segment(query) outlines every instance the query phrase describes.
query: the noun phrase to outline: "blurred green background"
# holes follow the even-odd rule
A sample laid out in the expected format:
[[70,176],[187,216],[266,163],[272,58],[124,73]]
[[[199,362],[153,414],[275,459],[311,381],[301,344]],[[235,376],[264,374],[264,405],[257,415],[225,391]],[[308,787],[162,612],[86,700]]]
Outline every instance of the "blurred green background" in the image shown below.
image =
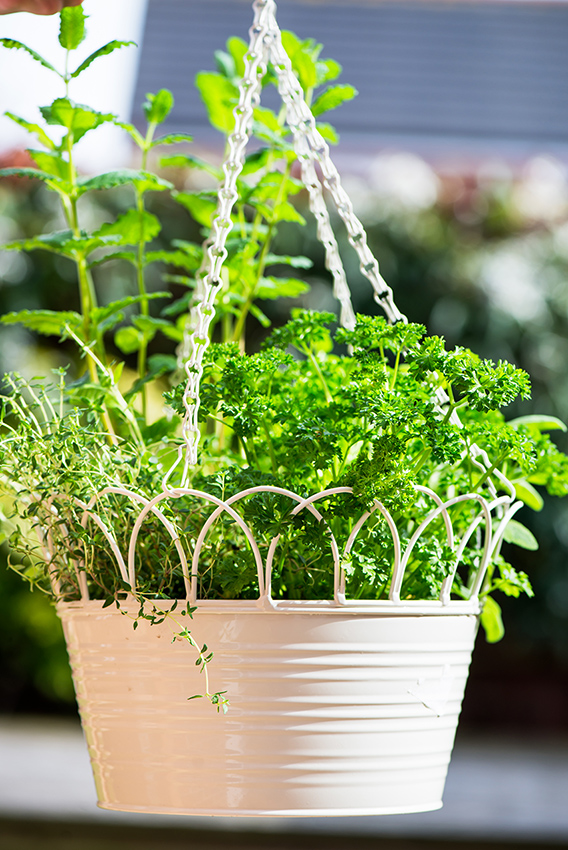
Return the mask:
[[[534,399],[509,412],[511,416],[538,411],[568,420],[568,194],[566,168],[547,156],[534,159],[515,172],[503,163],[489,163],[461,174],[436,174],[428,164],[412,154],[392,153],[376,157],[370,180],[347,175],[344,183],[368,232],[370,244],[403,312],[453,344],[466,345],[484,357],[509,359],[532,374]],[[541,541],[538,552],[516,550],[507,556],[530,576],[535,588],[535,599],[502,600],[507,635],[500,645],[488,646],[480,635],[462,720],[467,730],[496,729],[568,732],[568,691],[564,684],[568,670],[568,503],[548,498],[542,513],[523,510],[523,520]],[[0,567],[0,713],[72,713],[76,711],[61,630],[51,604],[37,592],[32,593],[8,567],[5,542]],[[44,252],[28,255],[0,252],[0,313],[27,307],[75,309],[76,289],[71,265]],[[55,197],[30,181],[3,181],[0,187],[0,242],[59,227]],[[16,326],[0,330],[0,368],[35,376],[67,361],[67,355],[54,340],[38,339]],[[313,288],[298,303],[311,308],[333,309],[330,281],[312,222],[305,228],[285,223],[279,230],[277,252],[310,255],[315,265],[305,276]],[[200,240],[200,230],[184,210],[160,196],[155,201],[164,223],[163,240],[179,237]],[[376,314],[377,308],[338,223],[337,231],[357,311]],[[127,294],[132,282],[120,264],[107,265],[96,280],[103,302]],[[124,209],[129,200],[121,189],[88,200],[87,218],[99,222]],[[273,322],[284,321],[291,299],[265,305]],[[251,347],[257,346],[263,330],[250,322]],[[180,172],[172,176],[187,186],[192,176]],[[568,450],[566,435],[559,435],[561,448]],[[164,286],[157,272],[155,288]]]

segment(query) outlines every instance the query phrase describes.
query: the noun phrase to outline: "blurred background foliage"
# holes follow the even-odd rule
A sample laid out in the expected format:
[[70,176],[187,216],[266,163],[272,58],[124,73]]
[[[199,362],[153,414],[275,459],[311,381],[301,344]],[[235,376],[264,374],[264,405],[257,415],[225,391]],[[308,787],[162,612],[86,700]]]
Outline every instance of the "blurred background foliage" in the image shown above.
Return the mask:
[[[549,157],[534,158],[515,172],[503,162],[487,162],[466,172],[437,174],[427,163],[411,153],[392,152],[377,156],[366,175],[345,176],[345,186],[368,232],[369,242],[402,311],[454,344],[467,346],[486,358],[506,358],[530,372],[533,382],[533,399],[510,411],[511,416],[538,410],[568,420],[568,186],[565,166]],[[551,728],[568,732],[568,695],[562,683],[568,669],[568,503],[547,499],[542,513],[524,512],[523,522],[530,526],[541,543],[537,553],[515,549],[514,564],[529,574],[536,590],[535,599],[502,600],[507,635],[501,645],[486,648],[480,637],[464,712],[465,727]],[[75,708],[60,625],[48,600],[30,591],[7,568],[4,544],[0,572],[0,712],[73,712]],[[30,255],[0,252],[0,313],[24,308],[76,309],[76,287],[71,264],[40,251]],[[0,186],[0,242],[61,228],[55,198],[33,182],[4,180]],[[55,340],[37,339],[25,330],[11,325],[0,330],[0,369],[16,370],[30,377],[68,362],[69,355]],[[308,255],[315,265],[304,275],[312,289],[296,303],[312,308],[335,309],[327,270],[310,216],[306,227],[282,223],[275,252]],[[180,206],[156,192],[152,209],[163,221],[162,244],[174,238],[202,240],[201,229]],[[357,312],[379,312],[339,224],[337,231]],[[119,261],[96,270],[101,303],[132,293],[134,284],[129,269]],[[86,198],[83,215],[93,223],[112,219],[131,204],[125,188]],[[292,303],[287,299],[262,306],[274,324],[284,321]],[[191,173],[179,170],[165,175],[184,188],[205,188]],[[266,331],[250,319],[249,347],[255,349]],[[163,289],[162,270],[157,270],[149,288]],[[24,153],[1,165],[23,164]],[[563,450],[568,450],[566,435],[560,435]]]

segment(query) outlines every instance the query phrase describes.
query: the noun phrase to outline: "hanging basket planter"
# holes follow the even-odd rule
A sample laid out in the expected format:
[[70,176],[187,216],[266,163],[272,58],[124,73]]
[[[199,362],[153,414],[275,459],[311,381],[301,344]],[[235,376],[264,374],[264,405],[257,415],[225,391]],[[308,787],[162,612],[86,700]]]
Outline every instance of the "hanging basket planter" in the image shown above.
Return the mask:
[[[371,512],[361,515],[342,554],[329,534],[335,569],[333,600],[276,600],[271,597],[271,569],[279,538],[272,538],[264,564],[256,540],[238,510],[255,489],[225,502],[194,490],[169,491],[171,499],[205,499],[217,503],[194,550],[191,573],[184,558],[188,604],[193,611],[192,630],[216,654],[210,674],[231,697],[228,713],[215,713],[208,702],[191,698],[203,689],[202,673],[168,619],[158,624],[142,620],[132,629],[140,604],[133,598],[104,609],[98,600],[59,603],[82,721],[89,748],[99,803],[103,808],[173,814],[290,816],[363,815],[426,811],[440,807],[478,624],[481,569],[469,600],[450,600],[449,592],[454,576],[448,576],[439,600],[400,600],[405,569],[419,535],[415,535],[402,552],[396,527],[384,506],[376,505],[390,528],[396,553],[389,598],[383,601],[351,601],[345,598],[345,576],[341,568]],[[201,549],[216,519],[228,512],[248,539],[256,558],[260,593],[255,600],[198,600],[197,595]],[[131,587],[136,588],[134,552],[143,521],[165,498],[146,503],[130,541],[130,574],[118,551],[118,562]],[[429,492],[436,505],[427,515],[420,531],[442,516],[449,546],[463,547],[454,537],[448,505]],[[483,499],[470,497],[480,508],[477,525],[484,521],[486,561],[493,545],[489,509]],[[307,499],[281,491],[298,503],[295,510],[311,510],[322,520],[316,506],[326,493]],[[83,520],[100,522],[99,516],[86,506]],[[170,604],[155,602],[153,610],[170,611]],[[117,543],[107,530],[111,549]]]
[[130,620],[113,609],[101,610],[100,601],[61,604],[58,609],[63,624],[100,807],[119,810],[194,815],[324,816],[390,814],[439,809],[477,628],[477,606],[372,605],[281,604],[272,612],[252,602],[203,601],[194,619],[194,630],[215,652],[212,674],[231,695],[229,712],[217,715],[205,700],[188,700],[188,696],[199,691],[203,684],[184,644],[172,644],[170,626],[142,623],[134,633]]
[[[112,404],[88,408],[97,433],[110,423],[105,437],[89,447],[94,483],[87,496],[52,490],[41,479],[43,455],[51,459],[59,432],[46,415],[44,430],[32,419],[45,444],[33,465],[26,520],[32,515],[63,626],[101,807],[118,810],[193,815],[321,816],[387,814],[432,810],[440,806],[484,595],[507,528],[521,504],[514,485],[473,438],[462,439],[450,382],[439,379],[446,354],[461,389],[468,382],[468,367],[459,351],[452,359],[438,341],[417,359],[416,346],[425,329],[407,324],[382,276],[283,46],[272,0],[254,0],[255,15],[218,200],[179,360],[188,380],[176,396],[183,422],[177,457],[165,438],[169,469],[163,480],[131,474],[139,489],[121,484],[123,467],[142,469],[152,454],[141,435],[135,411],[119,393],[113,372],[96,356],[97,339],[82,342],[70,312],[60,332],[79,344],[95,377],[87,390]],[[342,361],[339,387],[354,385],[348,409],[383,404],[384,434],[354,434],[338,472],[325,481],[316,455],[308,469],[320,492],[296,492],[262,470],[250,487],[247,447],[218,487],[195,472],[209,404],[230,404],[235,423],[247,390],[238,370],[246,358],[233,345],[230,364],[212,369],[234,368],[234,398],[217,397],[223,382],[204,377],[217,296],[229,279],[224,266],[245,153],[264,77],[269,67],[278,87],[340,310],[338,340],[352,352]],[[356,319],[322,188],[326,188],[386,318],[382,332],[402,338],[391,368],[372,327]],[[254,360],[257,376],[269,362],[269,382],[279,400],[270,420],[289,440],[325,441],[325,423],[306,436],[296,434],[286,392],[313,392],[301,363],[286,353],[286,335],[266,361]],[[405,436],[420,448],[411,465],[414,473],[438,452],[424,481],[393,473],[387,457],[402,451],[393,430],[390,403],[403,404],[415,392],[400,417]],[[488,372],[476,373],[477,412],[489,416],[524,387],[514,368],[499,364],[500,399],[493,405]],[[319,383],[322,410],[334,407],[323,373],[326,364],[305,346],[302,350]],[[535,421],[506,432],[521,464]],[[64,454],[73,445],[85,421],[61,415]],[[121,446],[122,432],[113,431],[110,411],[118,411],[134,434],[132,454]],[[113,172],[94,184],[95,190],[134,181],[130,174]],[[121,243],[104,225],[93,244],[131,244],[131,227]],[[74,252],[85,251],[80,271],[86,275],[86,236],[64,234]],[[386,402],[375,394],[377,347],[381,353]],[[322,334],[320,319],[298,319],[306,336]],[[216,565],[220,560],[232,570],[231,585],[219,583]],[[147,311],[133,331],[139,344],[152,320]],[[159,179],[140,171],[134,186],[159,186]],[[296,574],[308,564],[309,579],[297,593]],[[57,462],[80,478],[72,454]],[[159,95],[146,105],[159,124]],[[361,460],[365,481],[348,476]],[[510,571],[507,580],[521,590],[524,579]],[[455,481],[443,473],[453,463],[460,467]],[[19,468],[14,462],[14,492],[20,494]],[[112,472],[100,475],[99,453]],[[273,472],[287,472],[274,457]],[[267,457],[273,449],[267,423]],[[37,404],[52,405],[46,393]]]

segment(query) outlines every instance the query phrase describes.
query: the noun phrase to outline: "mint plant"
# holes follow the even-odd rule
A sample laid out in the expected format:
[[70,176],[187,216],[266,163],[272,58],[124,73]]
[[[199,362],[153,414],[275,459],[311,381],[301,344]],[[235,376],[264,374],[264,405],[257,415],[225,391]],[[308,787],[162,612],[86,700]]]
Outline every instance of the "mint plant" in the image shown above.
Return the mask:
[[[259,147],[246,158],[242,173],[202,387],[202,449],[190,486],[223,500],[249,487],[280,486],[305,496],[328,489],[351,488],[352,493],[333,493],[317,504],[324,523],[310,514],[293,515],[288,497],[272,492],[256,493],[244,505],[244,515],[265,555],[272,538],[281,535],[274,567],[273,595],[278,598],[329,598],[333,593],[333,562],[329,530],[342,549],[360,516],[381,502],[396,521],[404,545],[433,506],[423,488],[432,488],[444,499],[466,491],[490,498],[502,472],[514,483],[518,498],[534,509],[541,507],[538,485],[559,496],[568,493],[568,458],[558,451],[546,432],[566,427],[553,417],[524,417],[507,423],[500,408],[530,393],[528,375],[509,364],[484,361],[466,349],[447,350],[442,338],[426,336],[425,327],[360,316],[354,330],[334,329],[335,315],[295,309],[286,325],[271,330],[261,351],[250,354],[247,333],[251,318],[270,328],[262,303],[272,299],[301,297],[309,287],[299,274],[312,266],[309,257],[276,254],[273,244],[281,222],[305,223],[292,201],[303,186],[293,175],[295,156],[284,112],[256,107],[253,131]],[[84,37],[85,13],[78,7],[63,10],[59,40],[66,53],[62,72],[24,45],[8,38],[0,41],[6,49],[21,49],[61,79],[63,94],[41,110],[43,126],[10,114],[42,145],[29,151],[36,168],[3,169],[2,175],[37,179],[59,196],[68,229],[10,243],[5,250],[47,250],[75,264],[80,311],[22,310],[1,319],[74,343],[85,370],[77,380],[69,380],[65,368],[44,379],[28,381],[17,375],[6,376],[0,456],[12,550],[21,558],[13,564],[29,582],[63,599],[77,599],[86,580],[90,597],[111,606],[133,592],[108,544],[104,529],[112,529],[119,549],[125,552],[141,506],[123,491],[147,500],[159,495],[180,441],[184,387],[171,351],[148,355],[156,339],[180,343],[203,259],[203,248],[186,239],[157,247],[162,223],[148,207],[152,192],[167,192],[208,233],[216,204],[213,191],[180,191],[150,168],[150,153],[191,138],[185,134],[157,136],[174,103],[167,89],[146,96],[146,132],[71,100],[73,80],[110,52],[129,45],[112,40],[74,68],[73,55]],[[163,519],[151,512],[138,539],[136,597],[141,605],[136,620],[170,618],[197,651],[204,672],[212,656],[173,613],[185,590],[176,539],[192,548],[213,508],[209,503],[179,496],[159,503]],[[200,595],[210,598],[253,598],[259,594],[255,562],[235,522],[221,517],[200,553]],[[349,597],[387,599],[392,579],[393,542],[380,512],[374,513],[343,562]],[[317,118],[355,96],[354,88],[336,83],[341,70],[335,61],[321,58],[321,45],[284,32],[284,42],[305,95]],[[434,599],[457,564],[440,516],[413,547],[401,591],[402,599]],[[233,37],[216,56],[218,71],[199,74],[196,81],[214,128],[230,131],[247,44]],[[73,151],[84,135],[105,123],[118,124],[136,145],[141,166],[83,178],[76,170]],[[499,608],[490,593],[532,593],[528,579],[496,553],[485,581],[483,622],[491,641],[502,635]],[[90,232],[82,224],[81,201],[89,192],[105,192],[120,186],[132,187],[131,208]],[[132,295],[100,305],[94,276],[112,262],[128,263],[132,278]],[[479,533],[473,535],[463,553],[453,586],[454,596],[468,598],[483,549]],[[157,316],[153,301],[170,298],[169,291],[148,291],[147,272],[153,263],[162,263],[165,282],[184,288]],[[199,169],[219,178],[219,167],[177,150],[161,156],[163,167]],[[463,501],[450,509],[456,533],[465,533],[475,516]],[[512,520],[505,539],[531,549],[537,542],[522,524]],[[167,408],[156,417],[149,402],[151,389],[162,388],[168,376]],[[137,375],[131,386],[124,388],[122,356],[136,356]],[[470,455],[473,444],[483,446],[490,464],[480,469]],[[95,503],[100,523],[81,523],[85,507]],[[338,138],[330,124],[318,122],[319,131],[332,143]],[[226,707],[222,693],[209,694],[205,693],[217,707]],[[269,66],[262,85],[274,84],[274,72]],[[192,618],[188,606],[179,615]]]

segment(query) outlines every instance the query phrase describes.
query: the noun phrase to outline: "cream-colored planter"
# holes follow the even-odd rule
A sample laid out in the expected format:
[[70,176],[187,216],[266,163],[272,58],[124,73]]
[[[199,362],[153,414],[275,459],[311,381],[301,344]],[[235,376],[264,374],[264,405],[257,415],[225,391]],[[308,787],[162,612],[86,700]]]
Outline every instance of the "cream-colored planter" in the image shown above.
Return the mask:
[[81,715],[91,757],[100,807],[111,809],[177,814],[302,816],[386,814],[432,810],[440,806],[477,627],[478,602],[376,603],[279,603],[275,610],[265,610],[256,602],[201,602],[190,626],[198,642],[206,642],[216,655],[208,668],[214,690],[227,690],[231,705],[227,715],[218,714],[206,699],[187,699],[204,690],[203,678],[195,664],[195,654],[186,642],[172,642],[174,628],[167,622],[157,626],[142,620],[134,631],[129,617],[96,601],[59,604],[67,641]]

